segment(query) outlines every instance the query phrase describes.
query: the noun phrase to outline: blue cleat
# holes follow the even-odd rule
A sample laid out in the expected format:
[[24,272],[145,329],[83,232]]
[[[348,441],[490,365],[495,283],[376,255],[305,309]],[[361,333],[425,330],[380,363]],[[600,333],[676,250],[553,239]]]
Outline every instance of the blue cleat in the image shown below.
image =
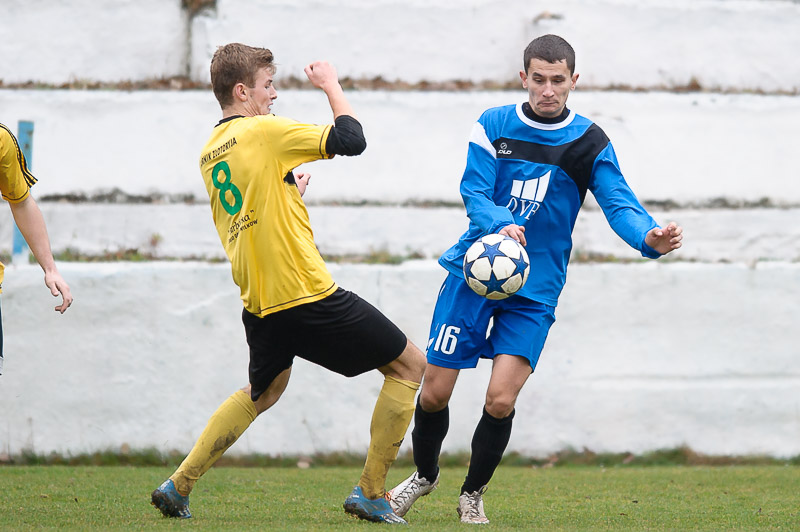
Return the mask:
[[151,495],[151,504],[158,508],[165,517],[173,517],[187,519],[192,517],[188,507],[189,501],[189,497],[180,494],[176,489],[173,481],[170,478],[161,484]]
[[352,514],[361,519],[376,522],[407,525],[407,522],[393,511],[388,501],[383,497],[376,499],[368,499],[363,493],[362,489],[357,485],[345,501],[343,506],[346,513]]

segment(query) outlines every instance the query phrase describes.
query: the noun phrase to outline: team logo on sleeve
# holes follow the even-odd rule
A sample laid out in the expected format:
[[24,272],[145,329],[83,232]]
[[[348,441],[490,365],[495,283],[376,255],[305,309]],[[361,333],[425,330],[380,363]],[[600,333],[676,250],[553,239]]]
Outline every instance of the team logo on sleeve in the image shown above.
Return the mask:
[[524,181],[522,180],[513,180],[510,195],[511,195],[507,207],[513,214],[518,214],[528,220],[537,211],[545,197],[549,184],[551,175],[551,171],[537,178]]

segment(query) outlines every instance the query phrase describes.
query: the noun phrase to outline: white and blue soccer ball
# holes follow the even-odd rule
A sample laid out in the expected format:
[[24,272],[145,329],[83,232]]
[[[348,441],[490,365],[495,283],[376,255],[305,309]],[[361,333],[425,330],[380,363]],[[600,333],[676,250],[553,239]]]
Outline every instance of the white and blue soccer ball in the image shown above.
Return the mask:
[[512,238],[499,234],[488,234],[479,239],[470,246],[465,254],[463,266],[464,278],[471,289],[479,295],[494,300],[505,299],[520,290],[527,280],[530,269],[530,264],[528,256],[523,246]]

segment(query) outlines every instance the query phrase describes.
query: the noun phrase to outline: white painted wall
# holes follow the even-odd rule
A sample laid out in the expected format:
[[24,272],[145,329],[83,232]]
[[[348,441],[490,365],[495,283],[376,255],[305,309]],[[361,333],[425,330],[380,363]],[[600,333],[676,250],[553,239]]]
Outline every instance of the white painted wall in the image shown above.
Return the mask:
[[6,84],[32,82],[57,84],[92,81],[115,82],[177,76],[187,74],[186,61],[189,53],[188,18],[180,6],[180,0],[3,0],[0,22],[0,57],[4,58],[0,66],[0,79]]
[[[162,258],[225,260],[225,255],[212,221],[209,207],[204,204],[139,205],[46,203],[40,205],[48,228],[52,247],[57,253],[68,249],[88,255],[99,255],[132,249]],[[362,255],[382,250],[405,258],[415,253],[425,258],[438,258],[468,227],[464,208],[310,206],[309,212],[317,246],[324,255]],[[652,211],[654,218],[663,225],[673,220],[680,222],[687,235],[686,245],[668,258],[688,261],[741,263],[746,264],[761,261],[800,262],[800,209],[760,209],[732,209]],[[608,255],[624,260],[641,260],[641,255],[629,247],[611,230],[602,213],[587,206],[580,211],[573,236],[574,257],[591,254]],[[11,253],[11,216],[9,210],[0,210],[0,252]]]
[[796,91],[800,86],[800,66],[790,58],[800,46],[800,6],[791,1],[655,0],[644,2],[633,0],[572,0],[553,2],[522,0],[450,0],[441,2],[386,0],[346,0],[338,2],[219,0],[217,10],[194,19],[192,29],[192,78],[207,81],[209,60],[216,46],[234,41],[269,47],[288,71],[296,72],[313,59],[322,57],[336,62],[342,75],[414,82],[422,80],[514,81],[522,65],[522,52],[530,40],[545,33],[557,33],[571,42],[577,53],[577,70],[591,86],[625,85],[636,87],[680,86],[695,78],[703,87]]
[[649,0],[568,0],[555,3],[525,0],[451,0],[432,2],[421,0],[344,0],[336,2],[273,0],[218,0],[216,9],[205,11],[190,22],[179,0],[5,0],[1,19],[0,78],[6,83],[39,82],[59,84],[79,80],[104,81],[137,80],[190,74],[196,81],[208,80],[208,61],[217,45],[235,41],[272,48],[284,72],[302,72],[302,66],[319,57],[334,61],[344,76],[416,82],[422,80],[513,81],[520,67],[522,50],[532,38],[545,33],[558,33],[573,43],[578,55],[577,68],[587,83],[595,86],[622,85],[649,87],[685,85],[693,78],[707,88],[794,92],[800,89],[800,64],[792,59],[800,44],[800,5],[789,0]]
[[[789,209],[693,210],[654,213],[660,220],[677,219],[687,228],[686,246],[676,257],[699,262],[574,265],[542,360],[521,398],[510,449],[540,455],[567,448],[638,452],[685,444],[705,454],[800,454],[800,367],[796,360],[800,243],[798,209],[800,185],[793,175],[800,107],[797,96],[576,91],[570,98],[570,107],[596,120],[611,137],[629,182],[641,199],[701,202],[720,197],[744,202],[767,198]],[[551,31],[566,36],[578,50],[579,85],[674,86],[696,79],[704,88],[793,93],[800,87],[800,65],[793,56],[800,47],[800,4],[786,0],[568,1],[557,3],[482,0],[448,1],[344,0],[340,3],[224,0],[189,23],[178,1],[6,0],[0,20],[0,79],[3,83],[143,80],[188,74],[200,81],[207,79],[208,59],[215,46],[234,39],[271,47],[279,60],[279,76],[302,76],[302,66],[316,58],[333,60],[342,76],[409,80],[514,80],[522,47],[535,35]],[[216,405],[246,380],[246,352],[238,298],[225,263],[85,264],[60,264],[77,298],[72,310],[59,317],[35,265],[8,268],[2,300],[7,361],[0,382],[0,452],[83,452],[123,445],[187,451]],[[88,254],[134,246],[146,251],[154,233],[162,236],[155,252],[171,256],[220,257],[196,164],[199,150],[220,113],[210,91],[158,92],[18,90],[0,89],[0,120],[15,130],[18,119],[35,121],[33,172],[40,178],[34,196],[119,188],[130,193],[191,193],[201,201],[198,205],[125,206],[42,204],[55,250],[73,247]],[[314,202],[437,200],[455,202],[470,126],[485,107],[521,101],[524,92],[357,92],[348,93],[364,124],[370,148],[361,157],[308,164],[314,176],[307,197],[320,248],[332,254],[384,249],[400,254],[417,251],[434,257],[464,230],[461,209],[314,207]],[[375,374],[348,381],[299,361],[287,396],[236,445],[234,452],[301,453],[336,450],[365,451],[371,408],[381,383]],[[430,313],[444,272],[430,260],[398,266],[331,266],[337,280],[383,309],[419,344],[425,344]],[[489,367],[485,364],[460,378],[452,406],[454,420],[445,450],[466,449],[481,406]],[[635,257],[609,230],[599,211],[584,210],[575,232],[576,250]],[[329,122],[330,110],[322,93],[282,90],[274,111],[309,122]],[[11,244],[8,209],[0,215],[0,252]],[[354,408],[354,421],[339,422],[333,395]],[[164,402],[181,405],[181,416],[156,412]]]
[[[568,102],[572,109],[595,120],[613,141],[625,177],[641,199],[698,202],[721,197],[752,202],[765,197],[777,204],[800,205],[800,180],[790,178],[797,138],[796,124],[800,122],[800,98],[787,96],[597,92],[577,90]],[[33,191],[37,196],[73,192],[88,192],[116,187],[130,193],[190,193],[201,199],[207,197],[198,169],[199,152],[221,115],[210,91],[150,92],[0,90],[0,118],[14,130],[18,120],[33,120],[35,125],[33,171],[40,180]],[[458,190],[472,124],[487,107],[524,101],[527,93],[521,91],[466,92],[352,92],[348,95],[364,126],[368,146],[363,155],[353,158],[341,157],[304,166],[313,176],[308,201],[363,200],[398,203],[411,199],[461,202]],[[281,90],[272,112],[310,123],[329,123],[333,118],[322,91]]]
[[[521,394],[510,450],[539,456],[569,447],[604,452],[640,452],[685,444],[701,453],[791,456],[800,453],[800,377],[797,362],[797,302],[800,297],[800,264],[760,263],[756,265],[653,263],[628,265],[574,266],[538,369]],[[61,265],[77,297],[74,305],[64,316],[52,312],[53,301],[34,265],[9,270],[2,298],[6,356],[5,373],[0,379],[0,452],[76,453],[121,446],[188,450],[218,403],[246,382],[247,351],[240,319],[241,307],[227,264],[160,263],[156,264]],[[307,453],[341,450],[364,452],[367,446],[370,414],[382,380],[376,372],[350,380],[298,361],[287,393],[274,409],[259,419],[230,452]],[[331,266],[336,281],[377,305],[418,344],[425,345],[431,310],[444,272],[431,260],[395,266]],[[444,450],[466,450],[480,413],[490,364],[484,361],[476,371],[462,372],[451,406],[452,423]],[[340,417],[343,404],[349,405],[347,419]]]

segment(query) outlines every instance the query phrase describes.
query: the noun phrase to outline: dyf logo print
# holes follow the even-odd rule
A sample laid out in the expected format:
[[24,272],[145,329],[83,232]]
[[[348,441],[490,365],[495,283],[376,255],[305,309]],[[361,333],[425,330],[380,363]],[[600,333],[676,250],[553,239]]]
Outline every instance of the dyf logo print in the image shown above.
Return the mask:
[[513,180],[511,191],[511,197],[506,207],[513,213],[521,215],[527,220],[537,211],[545,197],[550,182],[551,170],[537,178],[525,181],[519,180]]

